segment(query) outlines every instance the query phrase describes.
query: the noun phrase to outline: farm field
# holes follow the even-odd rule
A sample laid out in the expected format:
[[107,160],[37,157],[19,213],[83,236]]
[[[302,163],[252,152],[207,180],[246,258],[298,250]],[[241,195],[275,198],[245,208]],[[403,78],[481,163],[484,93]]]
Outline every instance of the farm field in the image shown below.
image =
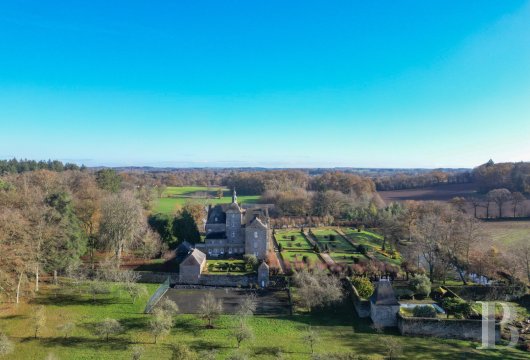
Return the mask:
[[[0,325],[15,344],[15,352],[2,358],[10,360],[31,359],[44,359],[51,353],[58,359],[95,360],[131,360],[132,347],[138,345],[144,348],[143,359],[170,359],[172,345],[182,343],[197,351],[213,349],[217,351],[217,359],[225,359],[236,350],[236,342],[232,334],[238,319],[229,315],[222,315],[215,323],[215,329],[206,329],[203,321],[192,315],[177,315],[171,333],[154,344],[153,339],[147,330],[150,316],[142,313],[147,300],[147,295],[132,304],[130,298],[113,285],[111,293],[98,295],[95,302],[88,296],[81,294],[73,287],[56,289],[44,285],[37,298],[31,304],[20,304],[18,308],[4,303],[0,308]],[[511,360],[529,358],[528,354],[499,345],[495,350],[476,350],[477,344],[465,341],[404,337],[394,332],[376,333],[368,321],[356,318],[349,302],[324,313],[286,315],[254,316],[248,321],[255,334],[254,340],[242,343],[242,350],[253,359],[276,359],[275,351],[280,350],[286,359],[305,360],[310,358],[310,348],[303,338],[307,326],[311,325],[314,331],[318,332],[320,339],[315,346],[315,353],[334,353],[375,354],[383,357],[385,339],[394,338],[400,342],[403,348],[403,358],[416,360],[423,359],[440,359],[445,360],[464,359],[493,360]],[[124,333],[110,337],[108,342],[95,331],[95,324],[106,318],[118,319],[125,329]],[[47,321],[38,338],[33,338],[31,315],[37,305],[45,305]],[[77,325],[67,338],[56,329],[65,319],[73,320]],[[152,294],[157,285],[146,285]]]
[[427,201],[431,200],[436,201],[448,201],[455,197],[465,197],[473,195],[476,191],[476,185],[471,183],[467,183],[465,184],[446,184],[437,186],[415,189],[396,190],[386,191],[380,191],[378,192],[384,201],[388,203],[390,202],[411,200],[422,201]]
[[[158,213],[166,213],[170,214],[176,212],[179,206],[183,205],[189,201],[198,201],[206,205],[209,204],[213,205],[217,204],[230,203],[232,199],[232,190],[223,187],[223,198],[217,198],[217,193],[218,187],[208,187],[186,186],[184,187],[167,187],[163,193],[161,198],[157,198],[153,208],[153,212]],[[254,196],[238,196],[238,203],[257,203],[260,198],[259,194]]]
[[525,240],[530,241],[530,221],[484,221],[483,226],[487,236],[491,239],[493,245],[501,249],[509,246],[521,240]]

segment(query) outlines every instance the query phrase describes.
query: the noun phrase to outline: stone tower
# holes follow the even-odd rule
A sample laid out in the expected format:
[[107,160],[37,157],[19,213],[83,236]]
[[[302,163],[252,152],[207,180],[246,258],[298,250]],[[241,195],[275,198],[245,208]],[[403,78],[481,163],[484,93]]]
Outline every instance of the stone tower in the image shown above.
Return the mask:
[[232,198],[232,203],[227,207],[226,214],[226,236],[229,242],[239,242],[241,239],[242,212],[242,211],[237,202],[237,196],[234,188]]

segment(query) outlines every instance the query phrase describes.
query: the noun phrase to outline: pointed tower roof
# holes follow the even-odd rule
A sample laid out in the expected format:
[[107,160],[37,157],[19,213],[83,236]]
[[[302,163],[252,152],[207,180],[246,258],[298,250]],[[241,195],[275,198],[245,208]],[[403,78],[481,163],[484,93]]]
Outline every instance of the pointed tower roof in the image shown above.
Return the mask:
[[237,195],[235,187],[233,189],[232,199],[232,203],[237,203]]

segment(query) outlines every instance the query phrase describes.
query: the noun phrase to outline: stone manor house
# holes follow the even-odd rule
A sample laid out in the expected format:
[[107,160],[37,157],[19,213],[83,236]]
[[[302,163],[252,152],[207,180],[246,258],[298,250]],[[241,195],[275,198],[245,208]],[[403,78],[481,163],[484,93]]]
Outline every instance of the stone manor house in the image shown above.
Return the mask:
[[255,255],[259,259],[264,261],[270,248],[271,238],[269,218],[267,207],[252,207],[247,209],[243,209],[238,205],[236,192],[234,188],[232,198],[232,202],[228,204],[209,206],[205,227],[206,237],[204,243],[196,244],[196,248],[207,254],[210,257],[216,257],[247,254]]

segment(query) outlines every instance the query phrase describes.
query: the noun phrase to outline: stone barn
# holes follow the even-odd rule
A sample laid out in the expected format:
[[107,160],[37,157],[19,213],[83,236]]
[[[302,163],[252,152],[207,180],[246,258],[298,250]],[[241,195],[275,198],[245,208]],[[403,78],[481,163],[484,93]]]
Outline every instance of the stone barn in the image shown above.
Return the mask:
[[195,249],[180,263],[179,270],[179,279],[181,283],[198,284],[200,277],[201,273],[205,270],[206,266],[206,255],[199,250]]
[[397,315],[400,309],[400,305],[397,300],[395,293],[390,281],[387,279],[381,279],[376,285],[375,290],[370,299],[370,316],[375,326],[382,327],[393,327],[397,326]]

